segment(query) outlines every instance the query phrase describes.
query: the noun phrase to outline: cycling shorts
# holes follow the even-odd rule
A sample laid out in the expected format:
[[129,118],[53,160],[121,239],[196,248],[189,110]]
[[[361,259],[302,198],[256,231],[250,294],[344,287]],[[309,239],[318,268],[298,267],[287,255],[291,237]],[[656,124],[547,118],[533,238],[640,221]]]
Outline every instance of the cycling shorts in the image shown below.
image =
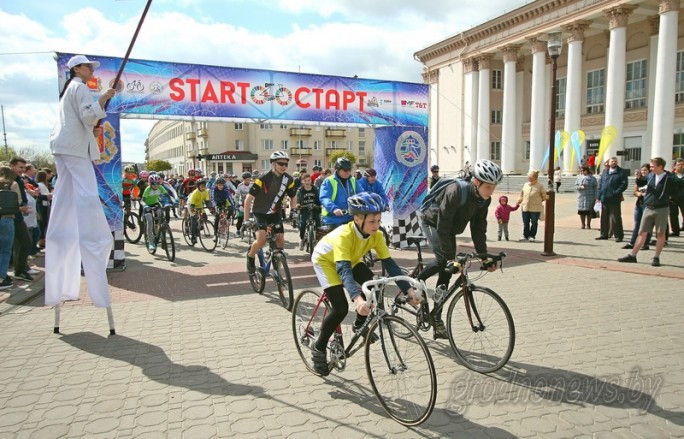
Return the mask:
[[284,233],[284,228],[282,222],[282,217],[279,211],[278,213],[274,214],[267,214],[253,213],[252,215],[259,230],[266,230],[269,225],[272,225],[272,229],[273,233]]

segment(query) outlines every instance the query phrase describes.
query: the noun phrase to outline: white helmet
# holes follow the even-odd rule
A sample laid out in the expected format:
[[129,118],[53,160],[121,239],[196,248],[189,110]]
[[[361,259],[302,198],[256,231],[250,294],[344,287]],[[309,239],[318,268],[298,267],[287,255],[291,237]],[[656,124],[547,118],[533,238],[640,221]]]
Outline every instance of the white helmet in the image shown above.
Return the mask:
[[273,162],[280,159],[284,159],[289,161],[289,157],[286,151],[276,151],[270,155],[270,162]]
[[473,176],[481,182],[497,185],[503,180],[503,174],[501,168],[495,163],[489,160],[481,159],[476,161],[472,172]]

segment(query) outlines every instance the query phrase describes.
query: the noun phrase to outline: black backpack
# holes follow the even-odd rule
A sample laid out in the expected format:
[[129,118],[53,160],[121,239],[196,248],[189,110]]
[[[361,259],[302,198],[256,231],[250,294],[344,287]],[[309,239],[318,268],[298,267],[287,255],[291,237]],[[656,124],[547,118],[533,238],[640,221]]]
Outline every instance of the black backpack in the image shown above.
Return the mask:
[[461,191],[465,196],[461,197],[460,207],[464,206],[467,202],[468,198],[468,189],[469,181],[458,178],[447,179],[449,178],[441,178],[431,189],[421,204],[419,210],[422,214],[434,204],[436,204],[438,199],[446,188],[453,184],[459,184]]
[[19,203],[17,193],[11,190],[7,189],[0,189],[0,215],[15,215],[20,212],[19,207]]

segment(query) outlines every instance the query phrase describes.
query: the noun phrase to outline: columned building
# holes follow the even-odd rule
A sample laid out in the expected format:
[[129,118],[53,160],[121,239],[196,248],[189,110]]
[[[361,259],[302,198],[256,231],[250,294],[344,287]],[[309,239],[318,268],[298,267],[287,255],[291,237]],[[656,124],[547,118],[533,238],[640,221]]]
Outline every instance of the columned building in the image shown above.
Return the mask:
[[197,121],[172,121],[164,120],[156,123],[151,130],[146,141],[146,160],[160,159],[170,162],[173,168],[170,173],[186,175],[189,169],[201,169],[207,173],[214,172],[240,175],[243,171],[262,171],[270,169],[270,155],[277,150],[286,150],[290,156],[290,173],[305,167],[309,172],[315,164],[327,168],[330,164],[330,155],[339,150],[352,151],[357,158],[357,168],[362,169],[372,166],[374,138],[374,130],[370,128],[268,123],[217,122]]
[[551,60],[547,52],[549,34],[560,32],[562,36],[562,51],[557,63],[555,127],[572,135],[581,131],[585,133],[578,158],[570,141],[557,163],[565,174],[575,174],[582,160],[599,149],[602,132],[609,132],[612,139],[603,157],[598,157],[597,162],[618,155],[622,166],[633,170],[656,155],[665,158],[671,167],[673,158],[684,157],[684,25],[679,0],[598,0],[590,2],[582,0],[537,0],[417,52],[414,57],[424,64],[424,81],[431,86],[430,118],[431,158],[447,173],[459,170],[479,158],[489,158],[499,163],[506,174],[524,174],[530,169],[540,169],[549,153],[552,79]]

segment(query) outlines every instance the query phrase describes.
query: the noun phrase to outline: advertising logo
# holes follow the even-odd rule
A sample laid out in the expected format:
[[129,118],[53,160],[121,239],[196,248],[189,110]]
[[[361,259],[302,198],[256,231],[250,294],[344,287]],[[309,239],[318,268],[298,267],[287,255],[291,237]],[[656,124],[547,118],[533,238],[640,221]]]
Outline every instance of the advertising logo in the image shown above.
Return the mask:
[[426,157],[427,151],[425,143],[421,135],[414,131],[405,131],[397,140],[395,147],[395,153],[398,160],[403,164],[409,167],[413,167],[422,164]]
[[150,82],[149,87],[150,91],[155,94],[160,94],[162,91],[162,84],[156,81],[155,81],[151,83]]

